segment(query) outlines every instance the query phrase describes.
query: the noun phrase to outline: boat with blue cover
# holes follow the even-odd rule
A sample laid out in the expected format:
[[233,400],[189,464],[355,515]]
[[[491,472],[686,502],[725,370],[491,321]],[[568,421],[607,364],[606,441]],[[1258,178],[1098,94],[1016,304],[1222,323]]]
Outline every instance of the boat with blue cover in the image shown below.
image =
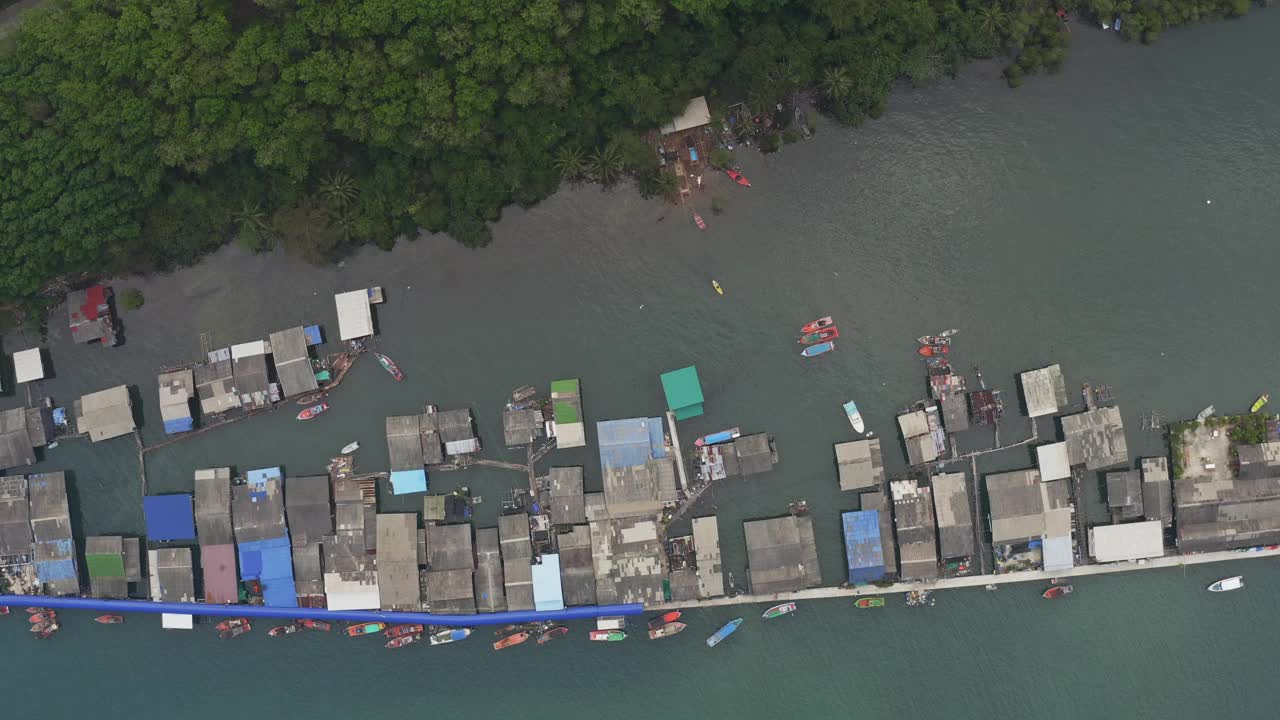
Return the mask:
[[743,621],[743,618],[736,618],[717,630],[714,634],[707,638],[706,643],[709,648],[713,648],[736,631]]
[[805,357],[814,357],[825,353],[834,349],[835,345],[833,341],[827,341],[805,347],[800,354]]
[[857,432],[862,434],[865,430],[865,426],[861,415],[854,401],[849,401],[843,404],[843,408],[852,427]]

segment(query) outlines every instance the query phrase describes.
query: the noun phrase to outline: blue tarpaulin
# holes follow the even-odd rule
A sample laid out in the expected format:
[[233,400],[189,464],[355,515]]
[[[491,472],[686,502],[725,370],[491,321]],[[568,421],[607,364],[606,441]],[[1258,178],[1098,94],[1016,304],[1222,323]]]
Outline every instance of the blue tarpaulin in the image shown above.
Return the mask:
[[297,598],[294,580],[290,542],[287,534],[282,537],[238,544],[241,578],[245,580],[260,580],[265,605],[273,607],[297,607]]
[[622,420],[601,421],[596,424],[602,469],[606,470],[642,466],[651,458],[665,456],[661,418],[634,418]]
[[189,540],[196,538],[192,498],[191,494],[144,496],[144,513],[148,538],[153,541]]
[[193,419],[189,417],[163,421],[164,431],[167,434],[172,434],[189,431],[193,429]]
[[391,471],[390,478],[393,494],[398,495],[428,491],[428,476],[424,469],[413,470]]
[[281,467],[273,467],[271,468],[266,468],[250,470],[246,473],[248,485],[254,485],[261,486],[268,480],[282,480],[283,478]]
[[531,566],[535,609],[540,612],[560,610],[564,609],[564,605],[560,571],[560,562],[558,554],[543,554],[542,562]]
[[320,345],[323,341],[320,326],[318,325],[312,325],[303,327],[304,335],[306,339],[306,344],[309,346]]
[[874,510],[843,512],[841,516],[844,535],[848,570],[848,579],[851,584],[863,584],[882,579],[885,575],[885,565],[879,521],[878,511]]

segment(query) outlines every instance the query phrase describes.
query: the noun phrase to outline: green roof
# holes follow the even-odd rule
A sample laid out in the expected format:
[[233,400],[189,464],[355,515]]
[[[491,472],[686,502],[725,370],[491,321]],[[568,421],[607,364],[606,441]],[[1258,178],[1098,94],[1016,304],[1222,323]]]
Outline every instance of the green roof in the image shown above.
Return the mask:
[[86,561],[90,577],[99,578],[124,578],[126,574],[122,556],[113,554],[86,555]]
[[553,412],[556,424],[572,424],[581,422],[579,387],[579,381],[575,379],[552,381],[551,386]]
[[688,419],[702,414],[704,398],[695,366],[690,366],[662,374],[661,379],[669,409],[675,413],[677,420]]

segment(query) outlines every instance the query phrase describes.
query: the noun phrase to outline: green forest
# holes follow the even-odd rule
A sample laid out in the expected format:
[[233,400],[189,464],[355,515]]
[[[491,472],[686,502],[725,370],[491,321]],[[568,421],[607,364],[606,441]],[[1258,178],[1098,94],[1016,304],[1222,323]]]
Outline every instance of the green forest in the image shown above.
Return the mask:
[[630,175],[652,189],[658,157],[639,135],[678,113],[690,97],[706,94],[715,108],[740,99],[761,107],[811,89],[827,115],[850,126],[885,113],[889,92],[897,82],[927,84],[949,75],[974,58],[1003,58],[1011,87],[1038,71],[1056,71],[1065,60],[1070,32],[1059,13],[1096,23],[1122,16],[1125,39],[1151,43],[1168,26],[1247,13],[1250,0],[843,0],[48,0],[0,42],[0,300],[28,298],[52,278],[81,273],[147,272],[187,264],[230,240],[257,251],[277,246],[320,264],[368,242],[385,248],[420,228],[447,233],[465,245],[483,246],[504,205],[534,203],[556,190],[563,177],[612,183]]

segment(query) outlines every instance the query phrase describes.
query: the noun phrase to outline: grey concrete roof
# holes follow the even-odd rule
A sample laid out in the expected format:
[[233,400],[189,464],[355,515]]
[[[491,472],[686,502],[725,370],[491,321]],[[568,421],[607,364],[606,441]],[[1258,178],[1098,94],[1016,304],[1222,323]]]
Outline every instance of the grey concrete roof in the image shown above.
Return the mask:
[[319,388],[312,365],[304,330],[300,325],[286,330],[271,333],[269,337],[276,374],[281,386],[281,391],[285,397],[292,397],[314,391]]
[[0,477],[0,556],[31,556],[33,539],[30,521],[30,510],[26,477]]
[[860,495],[860,505],[862,510],[877,510],[880,529],[881,543],[885,564],[886,572],[890,574],[896,574],[898,565],[897,545],[894,534],[892,516],[888,503],[888,496],[882,491],[865,492]]
[[1065,380],[1059,365],[1055,364],[1044,368],[1021,373],[1020,378],[1029,416],[1033,418],[1053,414],[1068,406]]
[[570,532],[561,534],[557,537],[559,550],[563,598],[565,605],[596,605],[596,586],[592,553],[591,531],[587,525],[575,525]]
[[821,585],[821,576],[811,518],[807,516],[789,516],[744,522],[744,528],[752,593],[766,594],[799,590]]
[[1106,473],[1107,495],[1108,506],[1112,512],[1113,518],[1120,520],[1136,519],[1143,515],[1143,500],[1141,476],[1138,470],[1127,470]]
[[835,452],[840,490],[851,491],[879,487],[884,480],[885,475],[879,437],[843,443],[835,445]]
[[1128,463],[1129,459],[1122,417],[1117,407],[1101,407],[1082,413],[1066,416],[1061,419],[1071,465],[1084,465],[1091,471]]
[[929,486],[918,484],[913,478],[890,482],[890,489],[893,499],[895,528],[899,546],[899,560],[902,580],[930,579],[938,577],[938,563],[932,490]]
[[231,477],[230,468],[197,469],[194,474],[194,502],[198,541],[202,545],[225,545],[234,543],[234,537],[231,516]]
[[322,549],[319,542],[313,542],[303,546],[294,545],[292,549],[293,567],[296,594],[300,596],[315,595],[324,595],[324,587],[322,565]]
[[764,432],[739,437],[732,442],[738,459],[739,471],[743,476],[762,473],[771,470],[775,462],[769,436]]
[[912,412],[898,415],[898,423],[901,431],[904,438],[909,438],[929,433],[927,417],[926,413],[922,410],[917,410]]
[[602,604],[642,602],[647,603],[660,602],[663,596],[662,582],[666,574],[665,556],[662,549],[656,518],[642,518],[632,517],[591,523],[592,555],[596,581],[597,603]]
[[943,398],[941,404],[945,428],[948,433],[955,433],[968,430],[970,426],[967,401],[963,393],[952,393]]
[[265,497],[258,496],[257,491],[248,484],[235,485],[232,489],[232,517],[235,530],[236,543],[252,542],[282,537],[287,533],[284,511],[284,499],[279,480],[272,479],[264,482]]
[[532,582],[531,559],[526,557],[508,559],[504,558],[503,568],[504,572],[504,589],[506,594],[508,610],[534,610],[534,600]]
[[503,569],[500,554],[499,532],[495,527],[475,530],[476,568],[474,576],[474,594],[477,610],[482,613],[501,612],[508,610],[505,595]]
[[334,533],[333,513],[330,501],[330,482],[327,476],[288,477],[285,484],[285,507],[291,542],[295,546],[303,546],[320,542],[324,536]]
[[572,525],[586,522],[583,468],[579,467],[552,467],[549,474],[550,484],[550,509],[551,523],[559,525]]
[[435,412],[435,423],[443,442],[448,443],[472,439],[476,438],[471,409],[458,409]]
[[934,492],[934,501],[939,535],[940,555],[943,559],[968,557],[974,554],[975,547],[971,505],[965,473],[935,474],[931,479]]
[[1200,552],[1280,543],[1280,477],[1245,479],[1185,478],[1173,481],[1177,520],[1178,545],[1182,552]]
[[199,364],[193,368],[194,379],[202,413],[208,415],[224,412],[240,406],[240,401],[236,394],[231,359]]
[[386,436],[390,460],[391,471],[414,470],[421,470],[425,464],[421,431],[421,420],[423,416],[417,415],[387,417],[385,421]]
[[[422,602],[417,559],[417,515],[413,513],[377,514],[377,565],[380,604],[381,609],[396,610],[419,610]],[[458,526],[466,531],[468,559],[466,567],[470,568],[470,525]],[[447,545],[447,540],[442,539],[441,543]]]
[[149,551],[152,577],[151,583],[154,591],[152,599],[169,602],[193,602],[195,598],[191,549],[186,547],[162,548]]
[[498,522],[502,558],[505,564],[515,559],[528,559],[532,557],[532,548],[530,542],[529,520],[527,515],[522,513],[510,515],[500,516]]
[[1155,457],[1141,459],[1143,503],[1143,511],[1146,518],[1160,521],[1163,527],[1171,527],[1173,518],[1172,486],[1169,477],[1166,457]]
[[426,586],[431,612],[449,614],[475,614],[476,608],[473,593],[473,569],[468,568],[455,570],[433,571],[426,573]]
[[542,414],[538,409],[506,409],[503,414],[504,441],[507,446],[512,447],[530,444],[543,435],[544,424]]
[[249,408],[270,406],[268,368],[265,355],[250,355],[232,359],[233,384],[241,406]]
[[472,540],[472,526],[468,524],[436,525],[427,527],[428,565],[432,571],[466,569],[474,569],[474,558]]
[[725,592],[717,519],[714,515],[692,519],[692,531],[696,555],[697,575],[699,583],[698,596],[704,598],[723,596]]
[[931,433],[912,437],[905,439],[909,463],[914,466],[935,461],[938,456],[937,445]]
[[31,465],[35,462],[35,452],[28,432],[26,411],[21,407],[0,411],[0,469]]
[[1036,468],[988,475],[985,479],[991,514],[991,528],[993,543],[1011,543],[1024,542],[1041,536],[1044,531],[1044,501],[1039,472]]

